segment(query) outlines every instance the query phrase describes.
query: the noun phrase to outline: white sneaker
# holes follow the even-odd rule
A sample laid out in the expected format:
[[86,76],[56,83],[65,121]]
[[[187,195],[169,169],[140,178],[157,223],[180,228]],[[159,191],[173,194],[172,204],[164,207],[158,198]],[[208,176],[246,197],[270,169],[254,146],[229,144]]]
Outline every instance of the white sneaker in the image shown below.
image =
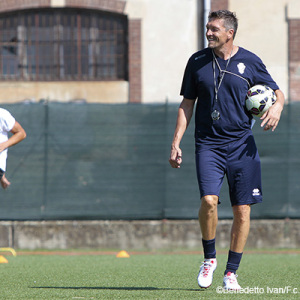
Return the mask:
[[225,290],[241,290],[241,286],[239,285],[237,281],[237,276],[239,276],[233,273],[229,272],[224,276],[223,282],[223,286]]
[[213,274],[216,269],[217,265],[217,260],[215,259],[205,259],[200,268],[200,270],[198,276],[198,285],[202,288],[208,288],[212,283],[213,278]]

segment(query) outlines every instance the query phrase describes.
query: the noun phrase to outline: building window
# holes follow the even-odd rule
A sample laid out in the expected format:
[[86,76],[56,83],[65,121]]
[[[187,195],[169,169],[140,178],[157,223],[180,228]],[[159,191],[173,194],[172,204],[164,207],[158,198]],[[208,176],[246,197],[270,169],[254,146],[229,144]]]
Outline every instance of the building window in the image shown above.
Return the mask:
[[67,80],[127,80],[128,52],[127,42],[128,28],[127,17],[123,15],[87,10],[63,9],[40,9],[0,15],[0,80],[23,80],[28,81]]

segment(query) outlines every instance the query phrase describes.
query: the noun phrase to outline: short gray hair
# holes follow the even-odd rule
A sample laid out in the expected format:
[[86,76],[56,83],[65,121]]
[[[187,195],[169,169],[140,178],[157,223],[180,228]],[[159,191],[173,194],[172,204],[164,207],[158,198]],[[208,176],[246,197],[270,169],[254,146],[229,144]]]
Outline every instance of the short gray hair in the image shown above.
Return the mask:
[[214,11],[209,13],[208,19],[209,21],[212,19],[220,19],[224,20],[224,26],[228,32],[229,29],[233,29],[234,31],[233,38],[234,40],[237,31],[238,25],[238,20],[235,13],[227,10],[217,10],[219,11]]

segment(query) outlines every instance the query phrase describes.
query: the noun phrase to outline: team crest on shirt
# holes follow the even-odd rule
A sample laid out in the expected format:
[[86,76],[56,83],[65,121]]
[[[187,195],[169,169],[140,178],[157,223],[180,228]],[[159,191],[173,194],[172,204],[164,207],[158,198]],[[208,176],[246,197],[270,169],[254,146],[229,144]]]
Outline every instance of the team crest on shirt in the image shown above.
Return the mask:
[[244,63],[240,63],[237,65],[239,73],[242,74],[244,73],[246,66],[245,67]]

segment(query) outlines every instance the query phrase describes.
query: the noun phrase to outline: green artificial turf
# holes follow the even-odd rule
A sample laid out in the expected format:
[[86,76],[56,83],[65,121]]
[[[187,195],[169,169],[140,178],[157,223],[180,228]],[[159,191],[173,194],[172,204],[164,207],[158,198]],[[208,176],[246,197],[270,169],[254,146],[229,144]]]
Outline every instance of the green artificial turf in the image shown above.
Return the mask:
[[[213,285],[208,289],[200,289],[197,284],[197,275],[202,258],[201,255],[189,254],[133,254],[128,258],[118,258],[114,255],[19,255],[15,257],[7,256],[9,264],[0,264],[1,280],[0,299],[40,299],[173,299],[252,299],[256,298],[263,299],[300,299],[299,267],[300,263],[300,254],[277,254],[272,252],[267,254],[245,254],[238,272],[238,282],[244,289],[244,294],[220,293],[216,292],[222,284],[223,274],[226,263],[227,255],[223,254],[218,255],[218,267],[215,273]],[[295,294],[296,290],[299,294]]]

